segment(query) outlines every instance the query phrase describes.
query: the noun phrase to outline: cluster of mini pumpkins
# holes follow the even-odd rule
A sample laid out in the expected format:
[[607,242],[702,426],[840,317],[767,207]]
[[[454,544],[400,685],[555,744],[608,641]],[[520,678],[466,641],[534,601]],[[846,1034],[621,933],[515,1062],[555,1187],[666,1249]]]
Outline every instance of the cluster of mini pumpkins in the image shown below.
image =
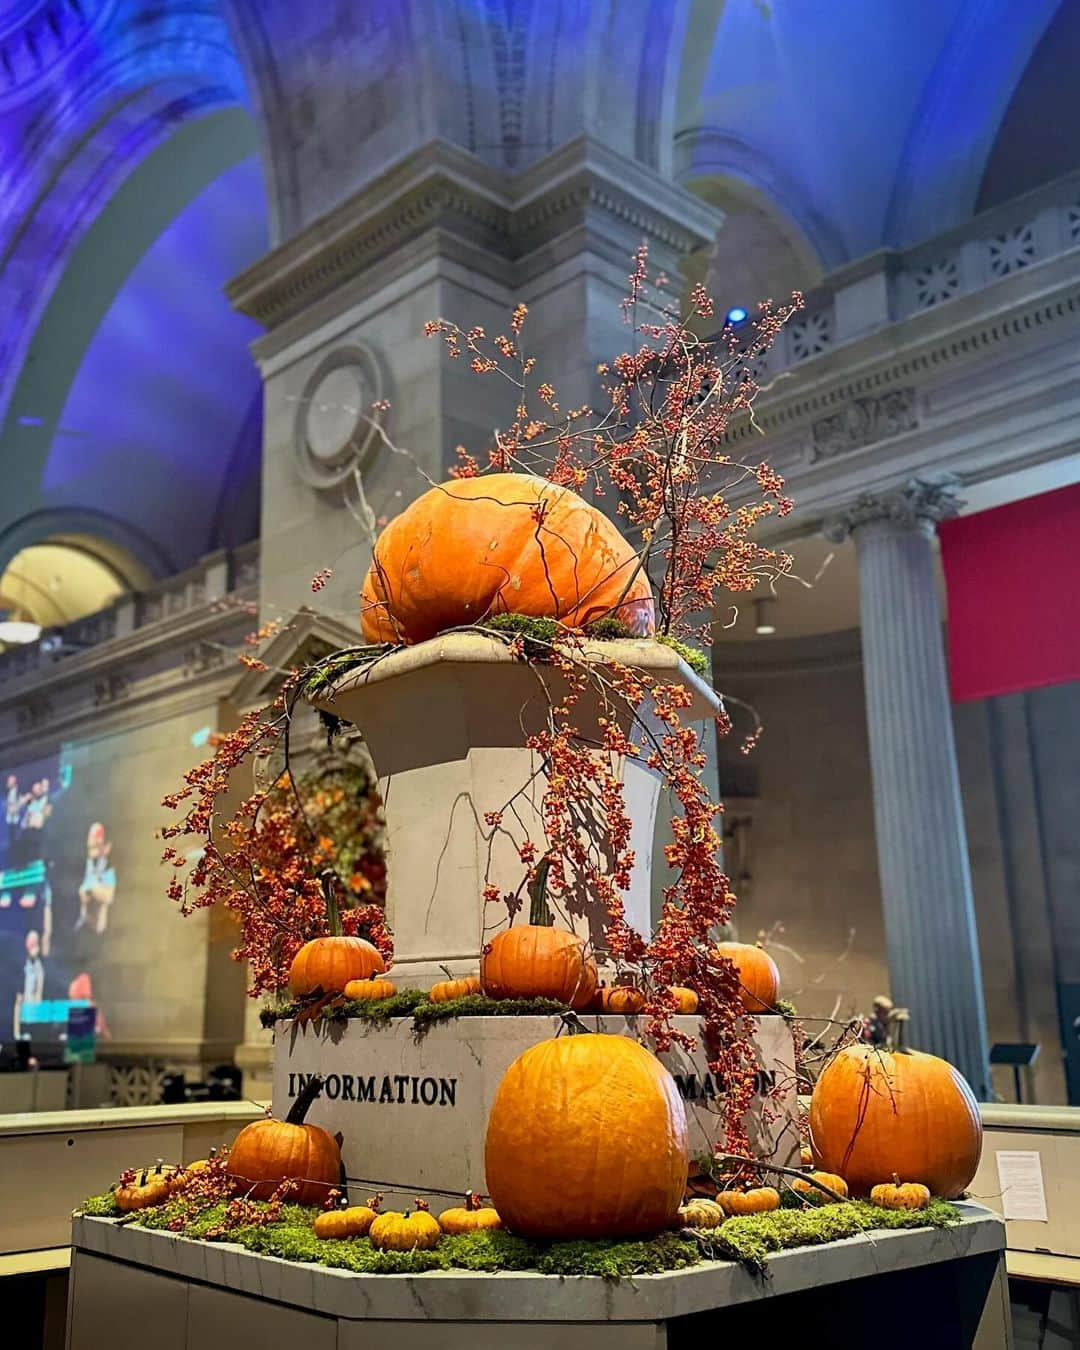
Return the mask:
[[184,1187],[190,1179],[208,1167],[211,1159],[200,1159],[184,1166],[168,1164],[159,1159],[153,1166],[125,1173],[111,1189],[114,1202],[121,1211],[130,1212],[162,1204]]
[[377,1249],[397,1251],[433,1249],[444,1235],[455,1235],[502,1228],[501,1218],[494,1209],[483,1204],[478,1192],[467,1192],[463,1205],[446,1209],[436,1218],[432,1216],[426,1202],[418,1198],[413,1209],[406,1213],[395,1211],[379,1212],[379,1197],[374,1197],[364,1206],[341,1206],[327,1210],[317,1216],[314,1223],[315,1236],[325,1239],[344,1239],[366,1235]]

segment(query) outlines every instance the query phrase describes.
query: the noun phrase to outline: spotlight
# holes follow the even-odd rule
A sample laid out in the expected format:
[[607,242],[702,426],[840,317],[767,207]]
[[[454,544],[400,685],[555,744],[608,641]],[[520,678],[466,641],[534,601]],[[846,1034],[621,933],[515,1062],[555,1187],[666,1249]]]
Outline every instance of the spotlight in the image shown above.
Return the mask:
[[42,630],[40,625],[32,622],[6,619],[1,619],[0,624],[0,644],[23,645],[33,643],[40,638]]
[[748,311],[742,307],[737,306],[729,309],[725,318],[725,326],[736,327],[746,322],[748,318]]
[[775,603],[775,597],[769,596],[758,597],[754,602],[755,616],[755,631],[757,635],[766,636],[776,634],[776,627],[769,614],[769,607]]

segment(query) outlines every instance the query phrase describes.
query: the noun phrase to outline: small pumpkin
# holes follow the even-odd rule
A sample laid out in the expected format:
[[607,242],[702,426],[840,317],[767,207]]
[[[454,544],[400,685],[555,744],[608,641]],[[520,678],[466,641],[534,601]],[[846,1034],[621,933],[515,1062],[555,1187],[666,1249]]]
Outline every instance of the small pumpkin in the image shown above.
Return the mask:
[[349,982],[383,974],[387,968],[381,954],[375,946],[361,937],[343,935],[338,903],[331,882],[324,882],[324,889],[329,935],[307,941],[294,956],[290,970],[290,989],[298,997],[319,993],[326,995],[342,993]]
[[560,1001],[579,1011],[587,1009],[595,995],[598,979],[596,963],[586,953],[584,941],[576,934],[552,926],[552,916],[546,901],[546,883],[551,861],[547,857],[540,862],[530,888],[530,924],[512,926],[495,935],[482,953],[480,975],[483,992],[488,996],[497,999],[546,997]]
[[450,1208],[442,1212],[438,1217],[438,1223],[443,1232],[449,1235],[455,1235],[480,1230],[502,1229],[503,1224],[495,1208],[483,1206],[480,1195],[472,1190],[466,1194],[464,1206]]
[[744,1191],[730,1190],[718,1192],[717,1203],[727,1216],[749,1215],[774,1211],[780,1208],[780,1194],[774,1187],[758,1187]]
[[779,971],[771,956],[758,944],[746,944],[734,942],[722,942],[713,950],[716,956],[732,961],[735,965],[738,973],[744,1010],[752,1014],[762,1014],[773,1010],[779,993]]
[[448,1001],[481,993],[481,980],[479,975],[471,975],[466,977],[456,978],[450,977],[432,986],[428,993],[428,1000],[435,1003]]
[[800,1145],[800,1165],[808,1168],[813,1166],[814,1160],[812,1149],[807,1145]]
[[678,1218],[682,1225],[693,1228],[705,1229],[717,1227],[725,1218],[725,1211],[718,1202],[702,1197],[694,1197],[681,1207],[678,1212]]
[[689,1164],[686,1113],[673,1077],[656,1057],[630,1037],[587,1032],[547,1039],[527,1049],[509,1066],[498,1087],[489,1115],[485,1144],[486,1181],[494,1205],[508,1229],[526,1238],[583,1239],[653,1234],[674,1226],[686,1187]]
[[810,1135],[816,1164],[844,1174],[855,1195],[865,1196],[884,1176],[918,1177],[934,1195],[952,1200],[965,1190],[975,1175],[981,1153],[982,1129],[978,1106],[968,1084],[953,1066],[943,1059],[921,1052],[890,1052],[861,1043],[841,1050],[819,1075],[810,1099]]
[[434,1217],[429,1213],[425,1202],[417,1199],[415,1209],[410,1213],[405,1214],[395,1211],[389,1211],[378,1216],[370,1226],[368,1235],[372,1245],[381,1250],[407,1251],[434,1249],[443,1235],[443,1231]]
[[162,1204],[171,1194],[180,1169],[159,1162],[155,1166],[124,1174],[113,1192],[115,1205],[122,1211],[129,1212]]
[[903,1183],[896,1180],[891,1183],[881,1183],[871,1188],[870,1199],[872,1203],[882,1208],[894,1210],[916,1210],[924,1208],[929,1204],[931,1197],[929,1188],[920,1183]]
[[794,1179],[791,1183],[792,1190],[810,1200],[820,1204],[835,1203],[832,1196],[813,1184],[817,1181],[844,1199],[848,1197],[848,1185],[844,1178],[836,1174],[824,1171],[812,1171],[804,1178]]
[[638,637],[654,632],[655,616],[650,581],[635,552],[609,517],[571,490],[529,473],[495,473],[472,479],[453,480],[429,489],[391,520],[376,540],[373,559],[362,588],[362,628],[366,642],[418,643],[456,626],[482,622],[486,616],[504,611],[556,619],[571,628],[581,628],[593,620],[611,615],[624,621]]
[[297,1097],[284,1121],[269,1117],[247,1124],[236,1137],[228,1157],[228,1174],[239,1193],[256,1200],[268,1200],[284,1180],[298,1183],[289,1198],[292,1202],[313,1207],[324,1203],[330,1189],[338,1184],[341,1173],[341,1156],[338,1141],[326,1129],[305,1122],[306,1113],[321,1090],[322,1079],[313,1074]]
[[212,1150],[208,1158],[196,1160],[176,1170],[170,1181],[170,1195],[183,1189],[202,1172],[210,1167],[216,1155],[216,1150]]
[[698,1011],[699,1001],[697,993],[692,989],[681,986],[670,986],[667,992],[675,999],[677,1014],[688,1015],[694,1014]]
[[322,1212],[314,1220],[314,1232],[317,1237],[327,1239],[342,1239],[367,1235],[373,1223],[378,1216],[377,1211],[367,1206],[351,1206],[344,1208]]
[[603,986],[599,991],[600,1009],[603,1013],[633,1015],[641,1012],[645,1006],[646,998],[643,991],[631,985]]
[[365,979],[350,980],[345,986],[343,991],[346,998],[358,1001],[378,1001],[393,997],[397,991],[393,983],[387,979],[373,976]]

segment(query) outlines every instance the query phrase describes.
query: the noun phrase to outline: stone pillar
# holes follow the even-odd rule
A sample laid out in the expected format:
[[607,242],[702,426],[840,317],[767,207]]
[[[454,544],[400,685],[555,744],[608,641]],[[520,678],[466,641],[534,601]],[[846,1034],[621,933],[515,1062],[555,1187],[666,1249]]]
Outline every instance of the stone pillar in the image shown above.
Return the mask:
[[892,999],[911,1011],[910,1044],[950,1060],[968,1079],[977,1095],[985,1099],[989,1088],[988,1052],[979,952],[942,633],[942,616],[935,573],[933,540],[936,523],[958,510],[953,484],[915,481],[878,495],[866,495],[826,525],[826,536],[838,542],[851,534],[858,554],[862,643],[879,867]]

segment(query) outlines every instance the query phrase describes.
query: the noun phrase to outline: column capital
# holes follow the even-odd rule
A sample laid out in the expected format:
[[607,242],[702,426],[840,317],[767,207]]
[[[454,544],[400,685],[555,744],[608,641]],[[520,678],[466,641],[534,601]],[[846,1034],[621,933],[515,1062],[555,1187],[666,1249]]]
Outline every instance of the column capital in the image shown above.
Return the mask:
[[959,480],[950,474],[932,479],[912,478],[904,483],[880,492],[860,494],[852,504],[826,518],[823,528],[824,536],[833,543],[841,543],[864,526],[883,522],[898,528],[932,534],[938,522],[957,515],[962,504]]

